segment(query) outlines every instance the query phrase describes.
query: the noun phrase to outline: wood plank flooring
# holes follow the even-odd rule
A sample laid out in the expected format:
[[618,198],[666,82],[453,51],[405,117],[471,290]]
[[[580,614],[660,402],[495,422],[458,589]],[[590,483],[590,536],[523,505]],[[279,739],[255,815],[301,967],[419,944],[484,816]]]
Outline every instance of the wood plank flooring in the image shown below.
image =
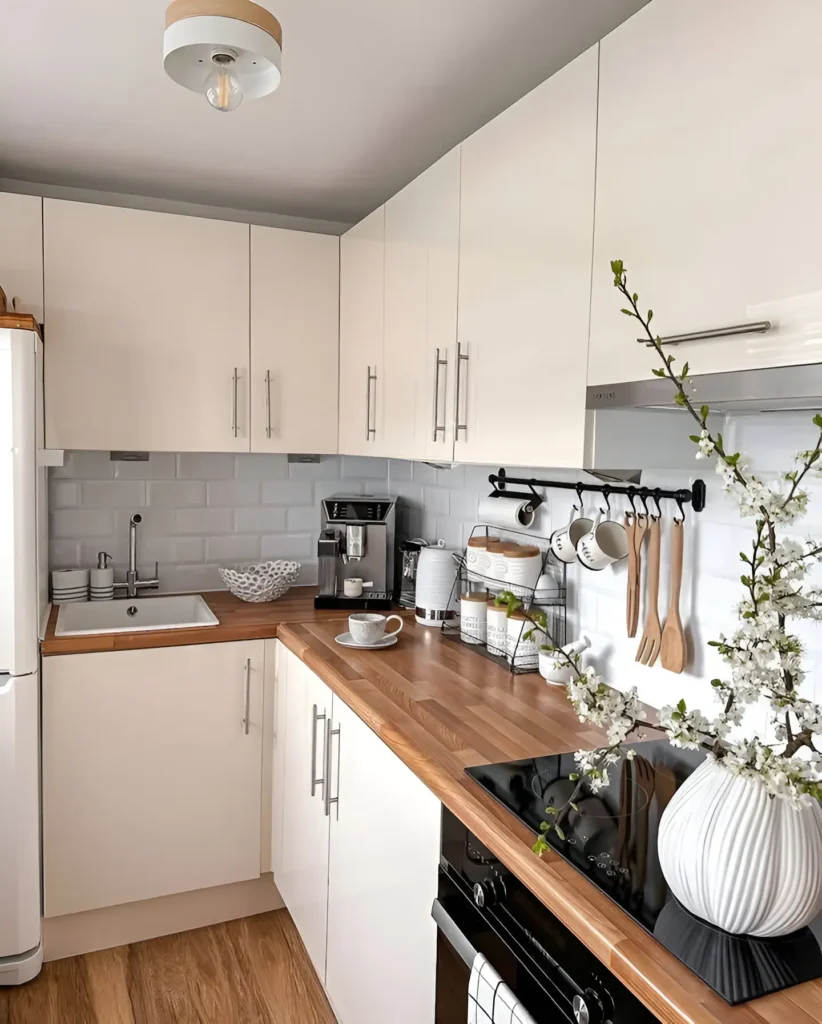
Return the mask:
[[0,1024],[335,1024],[335,1019],[288,912],[280,910],[245,919],[45,964],[39,977],[24,987],[0,989]]

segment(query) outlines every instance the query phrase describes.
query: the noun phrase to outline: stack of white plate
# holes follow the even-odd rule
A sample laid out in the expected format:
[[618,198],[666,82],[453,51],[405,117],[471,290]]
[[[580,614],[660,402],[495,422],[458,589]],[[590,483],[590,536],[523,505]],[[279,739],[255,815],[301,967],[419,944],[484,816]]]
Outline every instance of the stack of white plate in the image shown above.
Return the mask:
[[71,569],[69,570],[56,570],[51,573],[52,585],[52,600],[54,604],[76,603],[89,601],[89,569]]

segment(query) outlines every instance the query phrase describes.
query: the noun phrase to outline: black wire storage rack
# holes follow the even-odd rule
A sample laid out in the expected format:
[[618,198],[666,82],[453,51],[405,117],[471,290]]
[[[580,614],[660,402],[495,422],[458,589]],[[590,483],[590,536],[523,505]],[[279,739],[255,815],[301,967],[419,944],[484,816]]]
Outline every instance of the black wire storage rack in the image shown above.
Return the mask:
[[450,599],[458,608],[462,594],[486,591],[490,600],[503,591],[512,592],[521,604],[523,610],[529,613],[542,612],[546,618],[545,636],[538,633],[526,642],[521,635],[530,631],[531,624],[527,622],[513,645],[490,646],[482,637],[467,633],[461,626],[460,619],[444,621],[441,628],[444,637],[486,657],[514,674],[532,673],[538,670],[538,650],[541,645],[562,646],[566,643],[566,566],[551,553],[549,539],[533,533],[486,525],[477,525],[472,529],[471,538],[479,536],[532,545],[539,548],[542,557],[539,577],[549,575],[552,581],[550,596],[538,598],[539,588],[512,584],[479,572],[468,564],[467,553],[468,545],[456,559],[458,567]]

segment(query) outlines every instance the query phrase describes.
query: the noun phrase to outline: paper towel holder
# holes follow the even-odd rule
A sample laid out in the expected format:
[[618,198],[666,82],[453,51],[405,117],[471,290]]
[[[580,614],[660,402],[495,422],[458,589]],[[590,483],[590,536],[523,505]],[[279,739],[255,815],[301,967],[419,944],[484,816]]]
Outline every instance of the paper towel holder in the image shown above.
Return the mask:
[[533,484],[529,481],[514,480],[518,483],[525,483],[531,493],[510,491],[506,490],[507,482],[505,469],[501,468],[497,474],[490,474],[489,479],[494,488],[489,497],[494,498],[499,498],[503,497],[528,501],[529,505],[527,509],[528,513],[534,512],[544,501],[543,497],[537,492]]

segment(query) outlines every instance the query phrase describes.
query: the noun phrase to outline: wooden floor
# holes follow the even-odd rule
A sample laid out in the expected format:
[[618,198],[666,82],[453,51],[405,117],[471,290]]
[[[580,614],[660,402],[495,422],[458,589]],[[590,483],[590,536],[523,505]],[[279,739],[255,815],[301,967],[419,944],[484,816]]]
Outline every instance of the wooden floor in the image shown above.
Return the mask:
[[285,909],[249,918],[46,964],[37,979],[25,986],[0,990],[0,1024],[335,1024],[335,1020],[290,916]]

